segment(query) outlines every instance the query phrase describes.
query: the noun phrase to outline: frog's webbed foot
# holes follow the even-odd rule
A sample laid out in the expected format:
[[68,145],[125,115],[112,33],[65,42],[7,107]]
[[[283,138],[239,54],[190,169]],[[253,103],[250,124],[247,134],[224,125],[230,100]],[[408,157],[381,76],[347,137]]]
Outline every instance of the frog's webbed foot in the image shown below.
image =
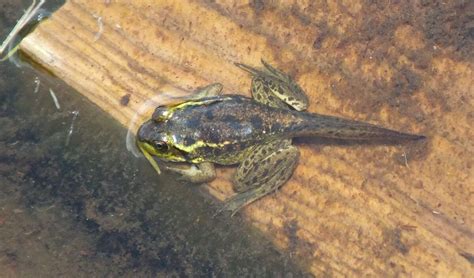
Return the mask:
[[243,64],[236,63],[237,66],[252,74],[253,77],[252,82],[252,95],[256,101],[273,107],[284,108],[288,108],[288,106],[298,111],[301,111],[306,109],[308,105],[308,99],[305,93],[299,86],[290,76],[275,68],[263,60],[261,61],[264,66],[264,70],[259,70]]
[[239,193],[225,201],[225,203],[220,211],[231,211],[231,215],[233,215],[244,206],[276,190],[288,180],[296,167],[299,155],[298,149],[291,145],[291,140],[279,140],[267,144],[256,147],[250,155],[240,165],[234,177],[234,188]]
[[165,168],[170,171],[182,175],[177,179],[193,183],[203,183],[208,182],[214,179],[216,175],[214,165],[208,162],[203,162],[205,163],[187,165],[184,169],[183,167],[178,167],[178,165],[169,165]]
[[196,90],[191,98],[191,99],[195,100],[207,97],[216,96],[220,95],[222,91],[223,87],[223,85],[219,83],[214,83],[201,88],[200,88]]
[[288,75],[272,66],[268,63],[262,59],[261,58],[261,63],[264,65],[264,69],[266,73],[274,77],[275,78],[287,83],[293,82],[292,78]]
[[238,63],[234,63],[235,65],[243,70],[248,72],[249,73],[253,76],[254,76],[265,74],[262,71],[250,66],[246,65],[247,64]]

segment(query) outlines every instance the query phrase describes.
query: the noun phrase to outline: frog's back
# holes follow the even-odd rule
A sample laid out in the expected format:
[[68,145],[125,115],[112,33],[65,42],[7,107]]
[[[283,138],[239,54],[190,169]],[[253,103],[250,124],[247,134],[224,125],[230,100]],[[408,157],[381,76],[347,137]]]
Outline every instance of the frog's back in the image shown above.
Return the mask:
[[166,130],[172,131],[174,135],[175,144],[194,149],[195,155],[203,157],[208,156],[214,157],[227,153],[234,153],[268,140],[273,137],[280,138],[285,131],[285,127],[291,126],[297,124],[300,120],[296,115],[288,110],[273,108],[259,103],[249,98],[235,95],[226,95],[202,99],[199,101],[207,104],[203,105],[190,105],[174,112],[172,116],[167,122]]

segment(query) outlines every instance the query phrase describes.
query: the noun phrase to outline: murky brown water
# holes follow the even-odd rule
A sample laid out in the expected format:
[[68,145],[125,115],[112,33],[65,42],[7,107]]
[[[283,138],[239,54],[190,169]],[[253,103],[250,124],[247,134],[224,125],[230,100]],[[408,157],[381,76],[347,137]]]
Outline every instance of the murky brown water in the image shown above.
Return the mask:
[[[0,274],[15,277],[50,276],[114,276],[191,275],[206,276],[223,274],[252,276],[293,274],[299,277],[303,272],[287,257],[279,253],[254,230],[248,227],[237,218],[229,219],[223,216],[212,218],[216,208],[214,202],[203,197],[197,188],[176,182],[173,177],[164,176],[158,177],[144,160],[135,158],[125,147],[126,130],[62,82],[27,66],[19,68],[6,61],[0,66]],[[4,1],[0,6],[0,32],[2,40],[28,5],[29,1]],[[49,2],[47,8],[54,9],[62,1]],[[58,97],[59,110],[55,105],[50,90]]]

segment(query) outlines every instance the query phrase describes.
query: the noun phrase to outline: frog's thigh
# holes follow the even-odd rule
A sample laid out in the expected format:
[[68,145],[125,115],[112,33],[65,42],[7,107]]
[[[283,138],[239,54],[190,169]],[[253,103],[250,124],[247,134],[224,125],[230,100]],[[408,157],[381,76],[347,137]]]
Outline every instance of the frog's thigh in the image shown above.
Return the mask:
[[306,109],[308,105],[308,99],[304,92],[289,76],[266,63],[262,60],[265,67],[263,72],[254,73],[253,76],[251,88],[253,98],[259,102],[273,107],[284,108],[289,108],[289,106],[298,111],[301,111]]
[[215,168],[213,164],[208,162],[197,164],[192,164],[187,168],[181,168],[170,166],[167,167],[168,170],[178,173],[182,175],[180,179],[194,183],[201,183],[208,182],[214,179],[216,175]]
[[274,167],[286,153],[289,146],[291,146],[291,140],[287,139],[288,140],[278,140],[262,145],[257,146],[249,151],[249,153],[246,157],[240,164],[235,173],[234,178],[234,190],[238,192],[242,192],[258,186],[265,182],[265,180],[269,178],[271,171]]
[[248,174],[244,176],[236,175],[235,185],[241,193],[238,194],[226,201],[223,209],[232,211],[233,214],[246,205],[274,191],[284,184],[291,176],[298,162],[299,152],[297,148],[291,145],[287,145],[286,147],[280,149],[261,160],[255,160],[254,168],[249,170],[239,170]]
[[193,94],[192,99],[200,99],[206,97],[216,96],[220,94],[222,92],[223,86],[222,84],[218,83],[213,83],[203,88],[199,89]]
[[276,96],[273,92],[273,90],[278,90],[278,83],[270,82],[263,77],[259,76],[254,76],[252,80],[251,89],[252,96],[254,100],[261,103],[272,107],[281,108],[288,108],[286,104]]

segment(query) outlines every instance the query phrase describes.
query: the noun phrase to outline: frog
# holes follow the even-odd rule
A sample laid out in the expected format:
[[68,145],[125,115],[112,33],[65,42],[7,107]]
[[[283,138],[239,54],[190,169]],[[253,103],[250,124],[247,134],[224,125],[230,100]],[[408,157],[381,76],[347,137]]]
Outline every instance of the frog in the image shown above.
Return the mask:
[[307,95],[291,76],[261,60],[263,67],[259,68],[240,63],[234,64],[251,75],[251,98],[238,94],[222,94],[223,86],[219,83],[211,84],[198,90],[188,99],[175,103],[157,106],[151,117],[139,127],[136,137],[137,146],[159,174],[160,169],[155,158],[159,161],[166,162],[166,169],[179,174],[181,179],[194,183],[204,183],[212,181],[216,176],[215,165],[238,165],[231,181],[236,194],[225,200],[219,211],[229,211],[232,216],[245,206],[276,191],[290,179],[298,164],[300,155],[298,149],[292,142],[294,138],[311,136],[349,140],[394,140],[399,141],[424,139],[422,135],[401,132],[368,123],[338,117],[306,112],[309,103]]

